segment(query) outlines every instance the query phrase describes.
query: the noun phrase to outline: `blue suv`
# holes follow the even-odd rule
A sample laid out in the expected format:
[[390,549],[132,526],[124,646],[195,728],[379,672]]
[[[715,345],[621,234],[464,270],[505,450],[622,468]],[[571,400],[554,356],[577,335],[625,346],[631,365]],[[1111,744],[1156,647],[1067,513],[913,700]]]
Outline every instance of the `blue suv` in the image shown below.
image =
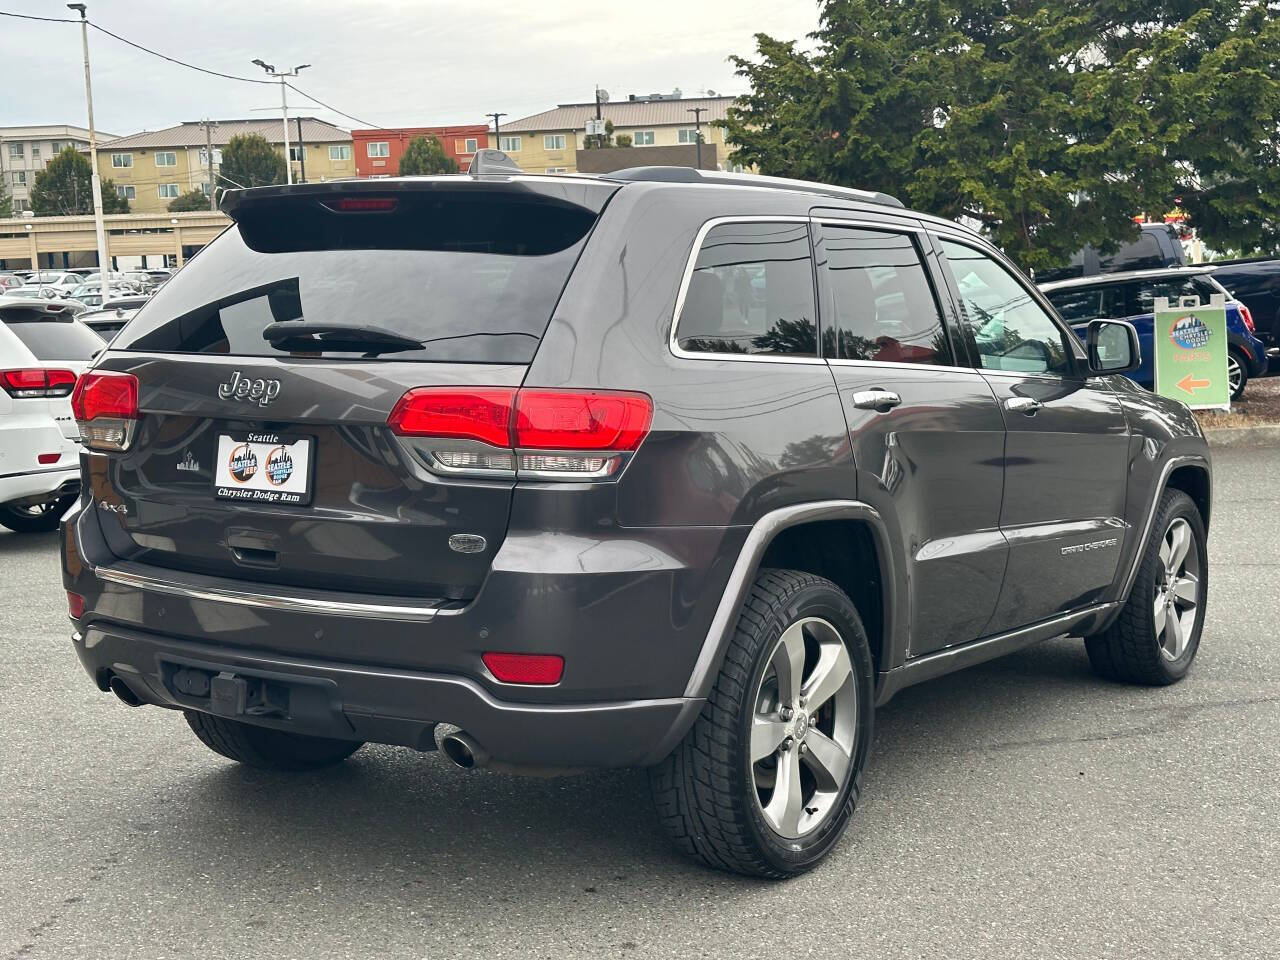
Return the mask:
[[1154,385],[1153,342],[1154,299],[1167,296],[1172,303],[1178,297],[1195,296],[1205,303],[1213,294],[1222,294],[1227,301],[1228,351],[1228,373],[1233,401],[1241,397],[1250,378],[1263,375],[1268,365],[1265,346],[1254,334],[1254,324],[1247,307],[1238,301],[1204,268],[1168,268],[1097,276],[1041,284],[1040,289],[1081,338],[1085,336],[1089,321],[1100,318],[1129,320],[1137,329],[1142,355],[1141,365],[1128,376],[1150,390]]

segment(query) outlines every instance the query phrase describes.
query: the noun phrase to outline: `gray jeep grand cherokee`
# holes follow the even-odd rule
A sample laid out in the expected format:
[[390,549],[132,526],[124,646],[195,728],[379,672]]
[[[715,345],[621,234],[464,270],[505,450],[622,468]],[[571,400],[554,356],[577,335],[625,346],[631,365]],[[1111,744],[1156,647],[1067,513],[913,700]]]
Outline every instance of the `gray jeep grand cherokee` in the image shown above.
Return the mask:
[[1178,681],[1196,654],[1206,602],[1210,469],[1205,440],[1188,410],[1119,376],[1139,361],[1131,326],[1096,320],[1083,347],[1034,287],[978,235],[877,194],[791,181],[646,167],[599,178],[524,176],[497,157],[495,174],[257,188],[227,195],[232,226],[148,302],[77,385],[73,402],[85,442],[80,505],[63,526],[64,573],[78,657],[98,686],[128,704],[177,708],[208,747],[244,764],[294,770],[338,763],[368,741],[446,752],[458,765],[521,768],[648,767],[659,813],[679,847],[717,867],[778,878],[812,868],[840,838],[862,788],[875,708],[903,687],[1063,634],[1083,635],[1091,662],[1104,677],[1152,685]]

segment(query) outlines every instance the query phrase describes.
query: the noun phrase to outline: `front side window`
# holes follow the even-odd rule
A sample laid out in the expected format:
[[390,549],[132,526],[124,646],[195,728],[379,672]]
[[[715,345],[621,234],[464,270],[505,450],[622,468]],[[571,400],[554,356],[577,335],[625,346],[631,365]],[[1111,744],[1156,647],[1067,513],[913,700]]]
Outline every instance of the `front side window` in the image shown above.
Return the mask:
[[158,196],[161,198],[177,198],[179,195],[179,188],[177,183],[163,183],[158,185]]
[[177,165],[176,156],[176,152],[158,152],[154,155],[155,161],[156,167],[172,167]]
[[1073,372],[1071,354],[1063,332],[1010,272],[984,253],[970,246],[943,239],[941,244],[959,294],[962,317],[983,369],[1025,373],[1068,375]]
[[655,139],[655,131],[649,130],[647,131],[636,131],[633,135],[633,145],[638,146],[654,145]]
[[331,145],[328,149],[330,161],[346,161],[350,159],[351,155],[351,149],[349,145]]
[[499,149],[505,152],[519,152],[521,149],[521,136],[503,136],[499,138]]
[[566,137],[562,134],[557,134],[553,135],[544,135],[544,150],[557,151],[564,150],[566,145]]
[[367,145],[367,156],[371,158],[385,158],[389,156],[389,142],[384,141],[380,142],[369,142]]
[[825,276],[833,308],[833,324],[824,326],[824,353],[837,358],[882,362],[952,364],[951,351],[939,309],[916,245],[910,235],[868,229],[824,225]]
[[722,354],[756,354],[816,357],[817,353],[816,317],[811,260],[807,224],[791,222],[722,223],[709,230],[702,243],[685,294],[676,327],[676,342],[683,351]]
[[112,168],[130,168],[133,164],[133,159],[131,154],[127,153],[114,153],[111,157]]

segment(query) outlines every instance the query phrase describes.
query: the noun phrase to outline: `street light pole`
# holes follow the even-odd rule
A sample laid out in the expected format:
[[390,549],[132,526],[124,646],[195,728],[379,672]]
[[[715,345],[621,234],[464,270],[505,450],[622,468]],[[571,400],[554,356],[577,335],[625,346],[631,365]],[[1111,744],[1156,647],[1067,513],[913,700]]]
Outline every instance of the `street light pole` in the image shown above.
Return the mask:
[[293,183],[291,161],[289,155],[290,146],[289,137],[287,105],[286,78],[298,76],[301,70],[308,68],[311,64],[304,64],[296,66],[290,71],[277,71],[273,65],[266,63],[260,59],[256,59],[251,62],[261,67],[269,75],[279,80],[281,89],[282,114],[284,137],[284,147],[286,162],[286,177],[288,185]]
[[[91,188],[93,204],[97,254],[99,271],[104,279],[103,289],[106,290],[105,278],[109,276],[110,264],[108,263],[101,191],[101,180],[98,167],[96,147],[96,137],[91,86],[89,53],[87,37],[87,6],[83,3],[67,3],[68,8],[79,12],[81,21],[90,150],[91,176]],[[38,261],[31,266],[38,271],[39,267]]]
[[702,139],[700,129],[700,114],[708,109],[700,107],[698,108],[691,108],[686,111],[695,115],[695,137],[697,145],[696,154],[697,159],[696,161],[699,171],[702,167],[702,153],[701,149],[702,143]]

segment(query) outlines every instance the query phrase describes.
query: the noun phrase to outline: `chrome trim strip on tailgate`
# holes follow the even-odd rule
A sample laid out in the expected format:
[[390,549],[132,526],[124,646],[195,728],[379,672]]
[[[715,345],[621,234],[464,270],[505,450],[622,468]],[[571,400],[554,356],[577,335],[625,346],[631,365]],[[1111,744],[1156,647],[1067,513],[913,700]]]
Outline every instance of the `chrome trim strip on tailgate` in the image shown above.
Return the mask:
[[353,617],[415,621],[429,621],[437,617],[459,614],[462,609],[382,602],[334,600],[300,591],[287,594],[270,594],[219,585],[214,578],[192,575],[183,583],[128,569],[126,564],[94,568],[94,575],[102,581],[197,600],[231,603],[243,606],[288,611]]

